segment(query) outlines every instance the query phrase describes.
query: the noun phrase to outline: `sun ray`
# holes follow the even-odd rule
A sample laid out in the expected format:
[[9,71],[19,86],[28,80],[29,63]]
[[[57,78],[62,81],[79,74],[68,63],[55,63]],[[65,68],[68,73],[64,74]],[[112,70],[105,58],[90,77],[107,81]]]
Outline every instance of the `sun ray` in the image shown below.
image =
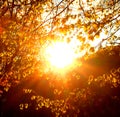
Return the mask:
[[45,57],[47,60],[47,64],[49,65],[50,69],[52,69],[54,71],[60,71],[58,72],[64,71],[64,72],[69,69],[74,68],[76,63],[76,58],[80,57],[81,55],[82,57],[82,53],[80,56],[80,51],[78,54],[77,50],[78,52],[78,44],[80,47],[80,43],[79,41],[75,39],[75,40],[68,43],[69,42],[63,41],[58,41],[54,42],[46,47],[45,52]]
[[74,52],[72,48],[70,48],[70,47],[67,43],[61,42],[57,42],[55,43],[51,46],[49,46],[46,50],[46,51],[48,55],[48,59],[51,65],[58,68],[63,68],[71,64],[74,58]]

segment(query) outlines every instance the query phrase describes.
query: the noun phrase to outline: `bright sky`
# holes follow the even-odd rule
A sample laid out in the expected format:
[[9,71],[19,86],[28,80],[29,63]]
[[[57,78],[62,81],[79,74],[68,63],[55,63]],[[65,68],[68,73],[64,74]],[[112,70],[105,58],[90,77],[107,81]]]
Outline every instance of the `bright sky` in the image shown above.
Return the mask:
[[63,0],[53,0],[55,4],[57,4]]

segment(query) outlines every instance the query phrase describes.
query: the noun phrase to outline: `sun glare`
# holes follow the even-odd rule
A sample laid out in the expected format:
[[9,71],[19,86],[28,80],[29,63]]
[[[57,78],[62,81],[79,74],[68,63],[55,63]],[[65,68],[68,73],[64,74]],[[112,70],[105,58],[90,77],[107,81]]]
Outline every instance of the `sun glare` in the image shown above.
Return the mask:
[[[80,58],[85,55],[86,51],[87,50],[80,50],[80,48],[82,44],[82,42],[79,42],[81,41],[75,38],[73,38],[69,43],[66,41],[56,41],[56,42],[54,41],[48,44],[45,48],[45,58],[48,68],[49,68],[54,71],[64,71],[69,68],[74,67],[75,67],[77,61],[75,60],[78,58]],[[95,39],[94,41],[89,44],[93,47],[94,47],[102,41],[101,36],[101,35],[104,36],[106,35],[101,34],[99,39]]]
[[56,42],[52,44],[46,48],[46,52],[48,61],[50,64],[51,65],[55,67],[55,68],[62,69],[67,67],[75,63],[74,62],[74,61],[76,57],[75,49],[68,43],[66,42]]
[[54,43],[51,47],[50,45],[47,49],[48,57],[48,61],[49,59],[50,64],[58,68],[63,68],[69,65],[73,62],[74,56],[74,52],[69,46],[67,43],[59,42]]

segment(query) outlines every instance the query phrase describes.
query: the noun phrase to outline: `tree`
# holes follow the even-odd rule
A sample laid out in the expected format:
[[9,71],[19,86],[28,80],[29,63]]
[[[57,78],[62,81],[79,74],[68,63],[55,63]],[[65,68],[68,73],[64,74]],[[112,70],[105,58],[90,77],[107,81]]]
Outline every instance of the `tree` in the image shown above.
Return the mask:
[[[119,58],[120,58],[119,54],[120,36],[119,38],[120,24],[120,15],[119,11],[120,7],[120,1],[118,0],[99,1],[97,2],[93,0],[89,1],[77,0],[68,0],[66,1],[62,0],[55,4],[53,0],[4,0],[0,2],[0,70],[0,86],[1,104],[4,104],[3,100],[7,99],[5,106],[1,106],[2,112],[8,111],[11,105],[15,101],[13,97],[16,96],[16,105],[13,104],[17,114],[20,111],[16,109],[19,106],[21,110],[30,108],[30,110],[34,109],[43,111],[43,110],[52,116],[60,116],[58,115],[66,116],[67,114],[71,116],[80,115],[83,113],[83,116],[88,116],[88,114],[96,116],[96,113],[91,109],[90,111],[91,102],[89,101],[93,101],[93,107],[96,108],[96,100],[100,109],[102,115],[107,114],[102,111],[102,107],[109,96],[109,103],[111,101],[115,102],[116,100],[119,104],[119,95],[114,94],[114,89],[116,92],[119,88]],[[81,43],[78,48],[77,52],[84,52],[84,57],[78,59],[76,67],[67,73],[64,77],[67,77],[68,80],[62,81],[61,76],[55,74],[51,71],[46,72],[47,65],[44,56],[43,51],[46,46],[53,41],[60,41],[58,40],[66,41],[69,43],[75,39],[79,40]],[[116,109],[117,115],[119,112],[119,110],[115,104],[115,108],[107,108],[109,111],[113,112],[111,115],[115,116],[115,112],[111,111],[111,109]],[[114,68],[114,75],[109,71]],[[79,66],[80,61],[82,61],[83,67]],[[108,102],[106,105],[112,107]],[[97,93],[99,89],[102,93]],[[99,78],[98,76],[104,74],[104,75]],[[9,105],[8,110],[5,108]],[[97,44],[93,43],[97,40]],[[115,60],[114,64],[111,62]],[[89,112],[87,114],[86,108]],[[110,74],[107,76],[106,74]],[[104,91],[104,95],[102,94]],[[71,98],[75,97],[75,99]],[[40,114],[38,111],[38,115]]]

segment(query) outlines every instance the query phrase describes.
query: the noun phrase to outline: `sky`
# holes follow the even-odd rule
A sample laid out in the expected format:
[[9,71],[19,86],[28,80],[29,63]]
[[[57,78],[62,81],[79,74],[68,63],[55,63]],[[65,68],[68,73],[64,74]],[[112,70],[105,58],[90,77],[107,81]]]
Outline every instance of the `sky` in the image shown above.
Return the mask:
[[63,0],[53,0],[55,4],[57,4]]

